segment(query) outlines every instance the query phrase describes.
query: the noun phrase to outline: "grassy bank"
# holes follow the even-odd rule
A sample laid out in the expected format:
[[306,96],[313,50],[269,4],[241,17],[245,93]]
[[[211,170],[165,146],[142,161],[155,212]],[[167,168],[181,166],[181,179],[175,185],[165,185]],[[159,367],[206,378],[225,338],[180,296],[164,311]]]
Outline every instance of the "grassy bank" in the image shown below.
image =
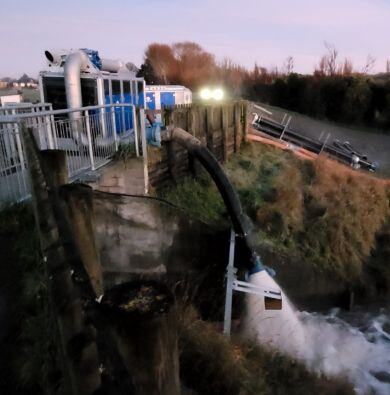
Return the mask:
[[[390,187],[388,183],[365,174],[356,172],[334,162],[322,159],[308,161],[297,158],[293,153],[264,145],[249,143],[225,165],[226,172],[237,189],[244,207],[254,224],[260,240],[265,241],[278,251],[288,253],[311,264],[316,271],[331,273],[337,280],[353,282],[362,278],[365,265],[378,246],[378,235],[384,232],[386,223],[390,221],[389,208]],[[201,183],[191,179],[184,180],[178,185],[163,192],[166,198],[185,208],[190,215],[216,222],[220,218],[226,218],[221,200],[213,183],[205,176]]]

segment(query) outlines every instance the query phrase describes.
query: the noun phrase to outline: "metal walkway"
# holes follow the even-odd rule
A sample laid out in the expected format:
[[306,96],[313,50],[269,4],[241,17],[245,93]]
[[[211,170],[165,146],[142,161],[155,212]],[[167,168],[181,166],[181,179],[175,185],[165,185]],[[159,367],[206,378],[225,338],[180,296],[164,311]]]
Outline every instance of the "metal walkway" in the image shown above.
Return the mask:
[[[95,171],[112,160],[120,145],[125,143],[133,145],[136,156],[146,155],[146,149],[144,115],[144,109],[137,110],[132,104],[113,104],[101,106],[92,106],[69,110],[52,110],[50,104],[43,103],[36,105],[13,106],[0,108],[0,204],[19,202],[29,197],[30,193],[27,164],[25,160],[24,150],[20,133],[23,124],[30,128],[40,149],[58,149],[66,151],[69,179],[73,181],[78,179],[87,172]],[[73,112],[72,120],[67,116]]]

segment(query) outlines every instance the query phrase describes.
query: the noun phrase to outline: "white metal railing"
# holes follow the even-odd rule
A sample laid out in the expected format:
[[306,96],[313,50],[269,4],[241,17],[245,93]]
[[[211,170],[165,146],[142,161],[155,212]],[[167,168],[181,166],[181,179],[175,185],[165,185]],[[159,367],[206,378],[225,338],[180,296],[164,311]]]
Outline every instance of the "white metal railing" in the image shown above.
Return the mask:
[[27,168],[22,145],[20,133],[20,129],[16,123],[7,123],[3,124],[0,124],[0,203],[16,202],[24,199],[29,196],[29,189]]
[[39,149],[58,149],[66,151],[69,179],[74,180],[80,177],[84,172],[97,169],[110,161],[112,157],[118,149],[120,142],[127,141],[134,144],[137,156],[139,156],[139,147],[138,124],[143,125],[144,112],[141,108],[137,121],[135,107],[130,104],[114,104],[99,106],[92,106],[69,110],[51,110],[50,105],[43,104],[34,106],[2,109],[0,113],[0,203],[21,201],[29,197],[29,190],[27,168],[20,131],[22,123],[31,128]]
[[30,103],[19,103],[15,104],[9,104],[5,106],[1,106],[0,109],[0,116],[7,116],[12,115],[32,113],[36,113],[44,111],[51,111],[52,109],[52,104],[48,103],[38,103],[34,104]]

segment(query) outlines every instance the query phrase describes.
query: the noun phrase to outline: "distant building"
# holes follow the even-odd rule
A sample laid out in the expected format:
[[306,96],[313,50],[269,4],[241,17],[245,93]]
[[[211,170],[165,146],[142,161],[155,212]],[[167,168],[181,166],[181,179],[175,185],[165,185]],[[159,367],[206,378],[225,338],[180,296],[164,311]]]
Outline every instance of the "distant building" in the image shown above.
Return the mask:
[[0,81],[0,89],[5,89],[11,87],[12,89],[12,87],[16,89],[28,88],[37,89],[38,87],[38,81],[32,78],[25,74],[24,74],[18,79],[14,79],[7,77],[1,78]]
[[23,74],[18,80],[14,82],[14,87],[19,88],[26,88],[24,87],[33,88],[37,88],[38,86],[38,82],[32,78],[27,75],[28,74]]
[[14,104],[21,103],[22,101],[22,95],[17,92],[18,91],[12,90],[3,90],[5,91],[0,91],[0,106],[4,106],[10,104]]
[[17,89],[24,88],[37,88],[38,86],[39,85],[35,82],[14,82],[13,85],[13,87]]

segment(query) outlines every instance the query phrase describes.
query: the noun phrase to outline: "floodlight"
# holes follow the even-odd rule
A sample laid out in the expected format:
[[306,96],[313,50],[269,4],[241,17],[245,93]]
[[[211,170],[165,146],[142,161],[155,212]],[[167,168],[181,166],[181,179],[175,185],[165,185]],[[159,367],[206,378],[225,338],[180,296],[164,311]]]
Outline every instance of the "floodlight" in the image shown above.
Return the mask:
[[210,89],[208,88],[203,88],[200,93],[200,97],[204,100],[208,100],[212,97],[212,93]]
[[222,89],[220,88],[216,88],[212,93],[212,95],[213,99],[219,101],[223,99],[224,93]]

